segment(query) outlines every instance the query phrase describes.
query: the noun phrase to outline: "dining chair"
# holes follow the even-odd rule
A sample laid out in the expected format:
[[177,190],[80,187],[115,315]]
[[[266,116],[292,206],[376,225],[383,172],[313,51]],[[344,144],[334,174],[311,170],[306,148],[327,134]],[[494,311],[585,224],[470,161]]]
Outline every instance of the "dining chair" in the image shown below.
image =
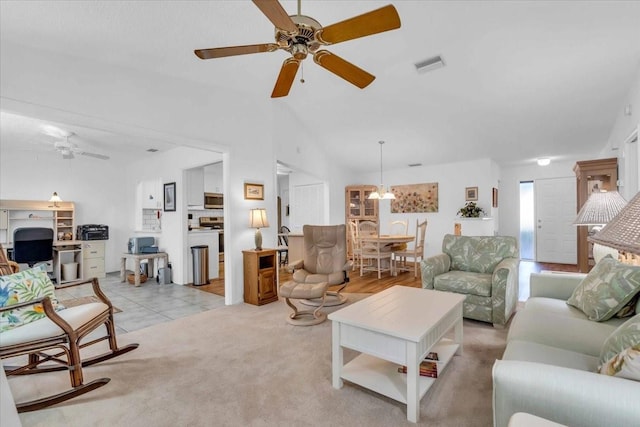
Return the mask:
[[[410,271],[413,269],[415,278],[417,278],[417,273],[419,265],[419,261],[423,259],[424,255],[424,243],[427,224],[426,218],[421,224],[416,219],[416,235],[413,248],[410,248],[393,252],[394,270],[397,271]],[[414,262],[412,267],[407,266],[407,258],[413,258]]]
[[[376,271],[380,280],[382,271],[392,271],[392,253],[390,248],[377,240],[363,240],[363,238],[379,236],[379,225],[371,221],[361,221],[358,228],[360,244],[360,276],[364,275],[365,271]],[[388,263],[383,263],[384,260],[388,260]],[[364,261],[368,261],[366,266]]]
[[349,244],[348,251],[351,255],[350,258],[353,264],[352,271],[359,267],[360,255],[361,250],[358,238],[358,223],[354,220],[348,220],[347,223],[347,230],[349,234]]
[[278,237],[278,245],[277,249],[279,257],[279,264],[281,267],[287,265],[289,260],[288,259],[288,234],[290,233],[290,229],[286,226],[281,226],[279,230]]
[[[408,220],[395,220],[390,223],[389,234],[392,235],[408,235]],[[396,243],[391,246],[391,252],[402,251],[407,248],[407,243]]]

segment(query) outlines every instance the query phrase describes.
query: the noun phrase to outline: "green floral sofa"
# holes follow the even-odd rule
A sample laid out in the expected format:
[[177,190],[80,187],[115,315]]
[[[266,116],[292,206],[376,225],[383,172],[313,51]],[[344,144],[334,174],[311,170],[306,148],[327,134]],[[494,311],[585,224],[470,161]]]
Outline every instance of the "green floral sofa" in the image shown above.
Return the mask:
[[503,327],[515,311],[518,297],[518,278],[519,256],[517,240],[509,236],[459,236],[448,234],[443,238],[442,253],[425,259],[421,262],[422,288],[466,294],[463,311],[464,317],[491,323],[497,327]]

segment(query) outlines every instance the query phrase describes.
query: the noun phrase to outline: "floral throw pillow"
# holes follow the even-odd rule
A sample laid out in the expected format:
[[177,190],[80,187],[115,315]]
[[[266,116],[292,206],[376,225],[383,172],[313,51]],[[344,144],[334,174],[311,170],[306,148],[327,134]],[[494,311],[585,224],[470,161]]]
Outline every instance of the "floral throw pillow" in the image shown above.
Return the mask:
[[621,377],[640,381],[640,313],[617,328],[607,339],[601,351],[599,368],[598,366],[598,372],[602,374]]
[[591,321],[604,321],[610,319],[624,307],[640,290],[640,267],[619,262],[608,255],[598,262],[594,267],[576,288],[567,303],[583,311]]
[[[19,303],[29,301],[44,296],[49,296],[56,310],[62,309],[55,298],[54,287],[45,270],[45,265],[41,265],[33,268],[9,275],[0,276],[0,307],[4,307]],[[0,332],[2,332],[23,325],[45,317],[44,310],[41,304],[35,304],[17,309],[0,312]]]

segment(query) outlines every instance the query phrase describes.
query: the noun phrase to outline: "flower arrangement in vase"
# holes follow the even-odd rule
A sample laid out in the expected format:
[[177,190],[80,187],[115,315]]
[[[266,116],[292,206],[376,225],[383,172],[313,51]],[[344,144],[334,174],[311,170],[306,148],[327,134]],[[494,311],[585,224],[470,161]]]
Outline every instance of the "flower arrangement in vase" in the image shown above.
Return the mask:
[[478,218],[485,213],[483,209],[477,206],[475,202],[467,202],[464,207],[460,208],[457,214],[464,218]]

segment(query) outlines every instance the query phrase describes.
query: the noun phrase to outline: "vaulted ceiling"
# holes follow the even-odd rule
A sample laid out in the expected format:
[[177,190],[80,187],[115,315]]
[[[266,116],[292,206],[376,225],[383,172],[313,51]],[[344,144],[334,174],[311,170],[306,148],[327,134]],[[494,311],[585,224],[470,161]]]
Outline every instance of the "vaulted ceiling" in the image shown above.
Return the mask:
[[[378,167],[378,140],[385,140],[385,168],[400,168],[412,163],[432,164],[489,157],[504,165],[531,161],[542,156],[560,159],[602,149],[640,65],[640,1],[589,1],[330,1],[302,0],[302,12],[327,25],[394,3],[403,25],[399,29],[330,46],[326,48],[377,77],[370,86],[361,90],[319,67],[309,58],[304,62],[288,97],[269,101],[297,112],[302,123],[337,161],[348,162],[350,169],[369,173]],[[273,42],[273,25],[251,1],[5,1],[0,2],[0,42],[55,52],[148,73],[158,73],[200,84],[205,88],[226,87],[251,97],[262,96],[268,100],[287,52],[280,51],[202,61],[193,54],[193,49]],[[80,128],[93,149],[111,156],[126,151],[126,136],[104,129],[94,132]],[[34,132],[26,123],[11,126],[5,113],[0,124],[3,145],[33,140]],[[447,66],[427,73],[418,73],[413,64],[440,54]],[[297,14],[296,1],[280,1],[289,15]],[[303,71],[305,83],[299,82]]]

